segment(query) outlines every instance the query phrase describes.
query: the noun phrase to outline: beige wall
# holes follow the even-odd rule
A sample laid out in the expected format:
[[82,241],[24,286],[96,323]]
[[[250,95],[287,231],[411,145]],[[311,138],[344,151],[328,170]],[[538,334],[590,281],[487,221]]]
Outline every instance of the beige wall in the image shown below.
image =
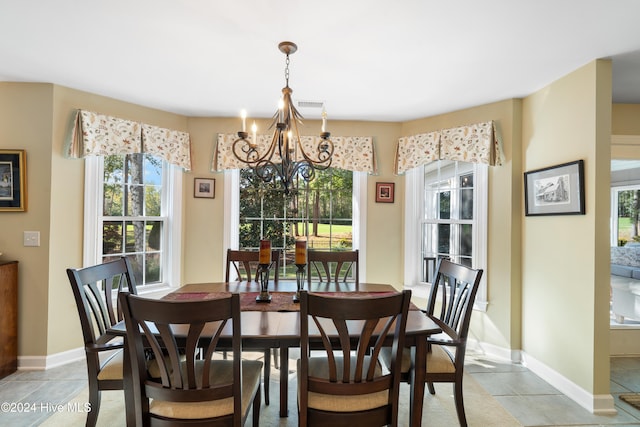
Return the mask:
[[[28,198],[27,212],[0,212],[0,252],[4,252],[3,259],[19,259],[19,288],[18,292],[19,306],[18,316],[19,332],[18,355],[30,355],[37,356],[46,354],[49,286],[49,234],[51,189],[50,180],[51,175],[53,86],[44,84],[32,84],[0,83],[0,149],[22,149],[26,151],[27,188]],[[23,247],[23,231],[40,231],[41,247]]]
[[612,122],[611,133],[614,135],[640,135],[640,104],[613,104],[612,109]]
[[[19,357],[26,358],[51,355],[79,347],[82,343],[77,313],[65,271],[67,267],[82,266],[84,161],[62,158],[63,147],[68,137],[73,114],[76,109],[85,109],[178,130],[187,130],[187,121],[184,117],[50,84],[0,83],[0,148],[25,149],[27,154],[28,211],[24,213],[0,213],[0,246],[4,259],[19,259]],[[22,247],[22,234],[24,230],[40,231],[41,247]]]
[[[606,364],[608,321],[608,286],[605,279],[608,274],[608,252],[608,143],[611,115],[611,74],[608,61],[589,64],[523,100],[508,100],[405,123],[330,121],[332,135],[372,135],[377,150],[379,175],[368,177],[366,280],[402,286],[404,178],[393,176],[393,159],[397,137],[487,120],[496,120],[507,158],[503,166],[490,168],[488,261],[487,276],[489,305],[486,313],[475,313],[472,329],[473,339],[505,350],[523,350],[589,391],[608,394],[608,375],[593,374]],[[80,108],[189,132],[192,139],[193,170],[184,175],[182,284],[222,279],[224,198],[223,175],[209,171],[216,133],[236,132],[239,120],[235,118],[188,118],[58,86],[44,84],[0,83],[0,147],[27,149],[29,192],[29,211],[25,213],[0,213],[0,249],[7,258],[20,260],[20,330],[19,353],[21,357],[52,355],[78,347],[81,341],[77,315],[64,269],[82,264],[82,239],[84,162],[66,159],[61,155],[74,110]],[[581,158],[586,164],[587,216],[524,217],[522,172]],[[213,200],[192,198],[194,177],[216,178],[216,196]],[[392,204],[374,203],[375,181],[396,182],[396,201]],[[35,249],[22,247],[23,230],[40,230],[42,246]],[[307,129],[316,129],[319,123],[310,121]]]
[[[123,118],[190,132],[192,140],[193,168],[184,174],[183,247],[182,257],[183,275],[180,284],[223,279],[222,261],[223,257],[222,224],[224,212],[223,175],[209,171],[216,134],[237,131],[238,118],[190,118],[146,108],[96,95],[48,84],[2,83],[0,87],[0,116],[5,120],[0,131],[0,148],[18,148],[27,150],[28,189],[30,201],[27,213],[2,213],[0,236],[3,258],[20,260],[19,355],[26,358],[50,355],[79,347],[81,343],[77,313],[64,269],[82,265],[84,161],[65,158],[62,153],[69,136],[75,109],[85,109]],[[368,241],[367,276],[370,280],[402,287],[401,224],[402,198],[402,179],[393,176],[392,160],[401,125],[394,123],[332,121],[330,128],[333,135],[373,135],[377,151],[379,174],[368,178]],[[372,201],[376,182],[382,180],[397,183],[395,204],[377,204]],[[193,181],[195,177],[211,177],[216,179],[216,196],[214,200],[193,198]],[[22,233],[25,229],[41,232],[41,246],[37,248],[22,247]],[[319,123],[307,123],[309,129],[319,128]],[[385,252],[375,251],[377,247],[385,247]],[[257,122],[266,128],[268,122]]]
[[585,160],[585,181],[586,215],[528,217],[524,219],[522,230],[522,321],[523,351],[593,394],[609,394],[608,342],[609,248],[608,242],[609,188],[609,146],[611,123],[611,66],[609,61],[597,61],[580,68],[523,100],[523,158],[525,170],[533,170],[580,159]]
[[[225,249],[222,240],[225,203],[223,191],[224,173],[211,173],[210,168],[217,133],[235,133],[240,123],[238,118],[191,118],[188,123],[192,142],[193,170],[187,175],[185,184],[186,206],[185,222],[184,283],[190,283],[224,279],[223,258]],[[328,125],[333,136],[373,136],[378,164],[378,175],[368,177],[367,227],[366,276],[369,282],[389,283],[399,288],[402,286],[402,232],[401,223],[403,199],[402,179],[393,175],[393,161],[396,142],[399,136],[400,125],[395,123],[340,121],[331,120]],[[204,199],[195,199],[191,196],[194,177],[216,178],[216,196],[214,200]],[[397,183],[395,204],[378,204],[374,202],[375,181],[393,182]],[[321,127],[319,122],[308,120],[301,132],[305,134],[312,134]],[[259,129],[268,129],[269,120],[256,120]],[[375,250],[384,247],[385,251]]]
[[612,140],[611,153],[612,159],[620,159],[635,160],[640,159],[640,105],[636,104],[614,104],[612,110]]

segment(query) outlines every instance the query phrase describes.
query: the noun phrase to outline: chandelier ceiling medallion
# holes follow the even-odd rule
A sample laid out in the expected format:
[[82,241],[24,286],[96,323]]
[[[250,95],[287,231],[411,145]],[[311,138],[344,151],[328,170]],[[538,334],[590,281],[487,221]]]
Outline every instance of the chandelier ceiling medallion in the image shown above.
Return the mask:
[[316,170],[324,170],[330,167],[334,150],[334,145],[330,138],[330,133],[326,131],[326,111],[322,111],[322,127],[318,143],[306,141],[303,145],[298,128],[302,123],[303,118],[292,102],[292,90],[289,86],[289,56],[297,51],[297,45],[288,41],[283,41],[278,46],[279,50],[286,55],[285,80],[286,85],[283,89],[278,109],[269,128],[275,128],[270,144],[264,149],[265,144],[258,144],[257,129],[255,121],[252,126],[252,137],[246,130],[246,111],[242,111],[242,130],[237,133],[238,137],[233,143],[232,150],[235,157],[249,167],[256,176],[266,183],[272,182],[276,177],[280,179],[285,194],[289,194],[296,176],[301,177],[306,183],[314,179]]

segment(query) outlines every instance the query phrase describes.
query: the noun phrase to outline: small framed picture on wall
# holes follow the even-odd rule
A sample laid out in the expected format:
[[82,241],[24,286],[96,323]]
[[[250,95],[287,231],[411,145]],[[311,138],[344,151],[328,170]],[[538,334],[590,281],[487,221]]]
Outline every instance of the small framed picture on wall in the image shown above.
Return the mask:
[[0,149],[0,212],[6,212],[27,211],[26,177],[26,154],[25,150],[18,149],[16,150]]
[[215,179],[201,178],[195,178],[194,183],[194,198],[215,198]]
[[552,166],[524,173],[525,204],[525,216],[548,215],[585,215],[585,207],[584,160],[579,160],[571,162]]
[[386,182],[376,182],[376,203],[394,203],[394,188],[395,184]]

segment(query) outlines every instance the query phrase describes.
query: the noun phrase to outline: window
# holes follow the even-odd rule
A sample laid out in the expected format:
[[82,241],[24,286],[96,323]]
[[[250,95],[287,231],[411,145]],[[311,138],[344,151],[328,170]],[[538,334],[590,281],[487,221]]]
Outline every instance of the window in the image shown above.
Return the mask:
[[[419,295],[426,295],[428,288],[424,286],[430,280],[439,260],[447,258],[455,262],[475,268],[486,269],[488,173],[488,166],[470,163],[441,160],[408,171],[406,175],[405,216],[405,285],[411,287]],[[486,278],[484,275],[477,295],[476,308],[484,309],[486,302]]]
[[[457,263],[469,266],[473,265],[473,232],[475,227],[474,206],[474,171],[473,164],[468,163],[445,161],[439,161],[425,167],[425,174],[424,217],[422,223],[422,256],[437,259],[447,258]],[[423,277],[423,281],[427,282],[427,277]]]
[[125,256],[130,259],[138,287],[149,290],[177,282],[179,265],[171,255],[176,249],[176,245],[179,240],[179,220],[181,200],[181,174],[178,168],[157,157],[146,154],[130,154],[86,158],[85,193],[85,265],[92,265]]
[[281,188],[279,181],[267,184],[252,178],[252,172],[248,170],[240,170],[239,221],[239,248],[244,249],[257,249],[261,238],[271,239],[272,248],[283,251],[281,278],[295,278],[294,253],[294,243],[297,238],[306,238],[308,249],[325,250],[351,250],[353,246],[353,172],[331,168],[324,171],[317,171],[314,179],[310,183],[298,182],[297,191],[286,197]]
[[[224,228],[224,247],[229,248],[257,248],[257,240],[262,234],[271,239],[273,248],[287,249],[292,252],[296,233],[295,228],[288,225],[293,219],[298,226],[297,234],[303,237],[307,231],[303,229],[304,219],[309,219],[310,248],[336,248],[359,249],[360,281],[366,281],[366,236],[359,231],[366,229],[367,173],[336,170],[328,177],[317,176],[310,186],[308,191],[303,189],[294,203],[285,204],[279,194],[278,187],[274,187],[271,197],[266,192],[260,193],[260,198],[253,196],[249,198],[241,195],[249,184],[239,170],[226,170],[224,182],[224,199],[229,209],[225,209]],[[318,205],[318,240],[313,236],[314,198],[318,190],[320,202]],[[282,263],[288,267],[280,277],[294,277],[293,252]],[[251,227],[251,232],[241,231],[241,220],[245,227]],[[226,252],[225,248],[221,264],[224,272]],[[282,230],[274,237],[269,237],[268,233]],[[271,202],[279,197],[280,201],[271,208]],[[351,187],[337,180],[349,181],[350,177]]]
[[628,242],[640,242],[640,185],[632,185],[612,188],[611,209],[612,226],[611,235],[611,246],[623,246]]

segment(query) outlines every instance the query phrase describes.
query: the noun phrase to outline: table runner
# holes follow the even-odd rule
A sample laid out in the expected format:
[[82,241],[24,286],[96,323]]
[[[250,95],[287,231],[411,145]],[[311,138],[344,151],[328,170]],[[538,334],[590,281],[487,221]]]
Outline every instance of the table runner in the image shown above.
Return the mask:
[[[242,311],[281,311],[279,312],[299,311],[300,303],[294,303],[292,299],[295,292],[270,292],[272,299],[270,303],[256,302],[256,298],[260,292],[240,292],[240,303]],[[230,295],[230,292],[172,292],[162,299],[176,301],[185,300],[214,299]],[[393,291],[380,291],[376,292],[316,292],[316,293],[329,296],[348,298],[380,296],[397,293]],[[418,308],[411,302],[409,310],[418,310]]]

